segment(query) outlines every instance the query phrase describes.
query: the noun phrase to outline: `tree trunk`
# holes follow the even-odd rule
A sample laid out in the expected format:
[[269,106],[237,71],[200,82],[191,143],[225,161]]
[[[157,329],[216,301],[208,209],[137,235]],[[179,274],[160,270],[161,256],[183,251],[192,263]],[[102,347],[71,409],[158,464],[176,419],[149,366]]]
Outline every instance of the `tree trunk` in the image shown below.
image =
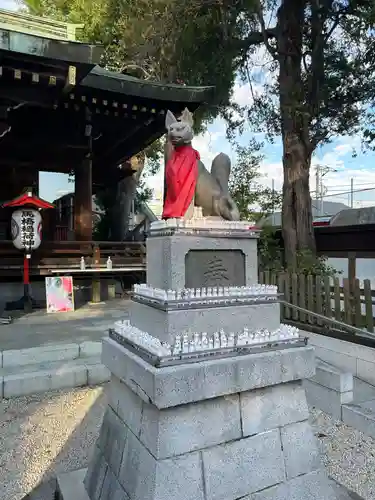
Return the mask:
[[300,141],[295,143],[292,147],[288,144],[288,138],[284,139],[284,152],[283,161],[284,177],[283,194],[282,217],[282,226],[285,254],[285,258],[287,265],[295,268],[297,255],[301,251],[307,250],[315,253],[315,240],[312,223],[311,200],[309,186],[310,157],[306,152],[304,146]]
[[283,194],[282,223],[286,264],[295,268],[298,251],[306,250],[315,252],[315,242],[312,225],[311,200],[309,189],[309,175],[311,159],[311,146],[309,138],[309,117],[306,112],[304,97],[301,71],[302,53],[302,40],[306,0],[282,0],[282,4],[278,10],[277,35],[277,51],[280,69],[279,74],[280,107],[283,148],[283,161],[284,179]]

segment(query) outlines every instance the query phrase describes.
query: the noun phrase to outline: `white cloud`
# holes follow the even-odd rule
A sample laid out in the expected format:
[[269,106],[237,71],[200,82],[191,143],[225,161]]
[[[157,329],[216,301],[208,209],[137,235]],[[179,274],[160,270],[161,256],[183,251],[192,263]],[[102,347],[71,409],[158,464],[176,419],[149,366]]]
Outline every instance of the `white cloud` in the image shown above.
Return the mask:
[[[348,168],[346,169],[342,168],[336,172],[329,172],[323,178],[323,185],[325,193],[324,199],[328,201],[344,203],[350,206],[351,198],[351,181],[353,178],[353,207],[357,208],[369,206],[375,206],[375,171],[367,168],[356,169]],[[261,166],[262,177],[261,181],[265,186],[272,187],[273,180],[274,189],[280,191],[283,183],[283,170],[281,162],[275,163],[268,163],[264,161]],[[313,167],[310,176],[310,189],[314,198],[316,189],[315,180],[315,172]],[[328,164],[328,166],[338,166],[338,161],[333,164]]]
[[[322,155],[318,154],[313,158],[310,176],[310,189],[314,198],[316,189],[315,170],[317,165],[327,166],[330,170],[323,178],[323,184],[325,192],[324,200],[350,204],[351,179],[354,179],[354,186],[353,203],[354,207],[375,206],[375,190],[368,190],[375,186],[375,169],[364,168],[355,168],[358,164],[358,160],[351,158],[348,154],[358,143],[357,138],[340,138],[337,145],[330,151]],[[222,149],[227,148],[225,136],[225,126],[216,121],[206,133],[194,138],[193,145],[198,151],[204,164],[209,171],[213,159]],[[283,177],[283,169],[281,159],[278,163],[265,160],[260,164],[261,183],[278,191],[282,191]],[[147,184],[156,191],[159,197],[163,188],[164,166],[162,165],[161,169],[157,175],[147,179]]]
[[246,84],[236,83],[233,90],[232,101],[233,101],[241,106],[250,106],[253,102],[251,90],[249,84]]
[[20,6],[16,1],[12,0],[0,0],[0,8],[13,11],[18,10]]

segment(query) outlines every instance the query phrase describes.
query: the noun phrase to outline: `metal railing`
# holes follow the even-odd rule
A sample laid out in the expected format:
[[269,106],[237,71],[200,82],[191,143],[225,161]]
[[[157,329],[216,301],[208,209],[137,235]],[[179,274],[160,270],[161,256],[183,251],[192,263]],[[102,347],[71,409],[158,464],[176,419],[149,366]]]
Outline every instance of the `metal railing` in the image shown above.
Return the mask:
[[[305,314],[308,316],[315,318],[328,325],[335,327],[339,330],[349,333],[353,334],[356,336],[369,339],[375,339],[375,334],[367,331],[347,324],[335,319],[324,316],[288,302],[284,300],[280,300],[280,304],[282,304],[286,307],[296,310]],[[290,317],[289,319],[292,323],[293,321]],[[288,318],[283,320],[288,321]],[[307,324],[304,326],[308,326]]]

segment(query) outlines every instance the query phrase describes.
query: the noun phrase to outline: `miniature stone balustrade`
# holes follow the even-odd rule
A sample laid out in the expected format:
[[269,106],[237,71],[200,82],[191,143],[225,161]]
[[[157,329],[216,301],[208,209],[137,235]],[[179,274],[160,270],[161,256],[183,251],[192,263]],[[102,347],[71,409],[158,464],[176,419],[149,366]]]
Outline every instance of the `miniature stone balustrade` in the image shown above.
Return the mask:
[[134,295],[164,301],[174,301],[204,299],[208,301],[217,298],[224,300],[230,300],[234,298],[253,298],[273,299],[277,298],[278,291],[277,286],[271,285],[257,285],[238,287],[212,287],[191,289],[175,290],[165,290],[151,287],[145,284],[136,284],[134,287]]
[[177,355],[183,353],[191,353],[201,351],[213,351],[231,347],[253,346],[268,343],[276,343],[282,341],[300,339],[300,333],[297,328],[287,325],[281,324],[278,330],[271,332],[267,330],[251,331],[247,328],[238,333],[226,333],[222,330],[210,336],[206,333],[198,333],[177,335],[172,346],[131,325],[129,321],[124,321],[119,321],[115,323],[115,331],[126,339],[145,349],[151,353],[160,356],[164,356]]
[[152,222],[150,228],[151,231],[164,231],[170,229],[195,229],[210,230],[229,231],[240,232],[244,231],[250,235],[255,236],[259,231],[252,229],[248,221],[226,221],[224,220],[201,217],[202,218],[182,219],[174,218]]

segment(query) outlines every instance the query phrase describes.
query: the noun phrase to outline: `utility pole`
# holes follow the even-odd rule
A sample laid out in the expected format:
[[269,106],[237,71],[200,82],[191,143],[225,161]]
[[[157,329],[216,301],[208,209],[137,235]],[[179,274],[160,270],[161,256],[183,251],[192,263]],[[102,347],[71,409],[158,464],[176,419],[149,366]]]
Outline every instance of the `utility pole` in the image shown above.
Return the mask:
[[316,184],[316,199],[319,204],[317,207],[319,215],[324,215],[324,195],[325,189],[323,183],[323,177],[327,174],[331,172],[337,172],[337,170],[327,166],[317,164],[316,167],[316,174],[315,178]]
[[276,225],[275,224],[275,189],[275,182],[273,178],[272,181],[272,226]]
[[321,217],[324,213],[324,192],[323,179],[323,175],[321,175],[320,180],[320,215]]
[[353,210],[354,202],[354,180],[355,179],[351,178],[351,182],[350,197],[350,206]]
[[[317,204],[319,199],[320,185],[320,165],[316,165],[316,169],[315,184],[316,182],[315,197]],[[318,205],[316,208],[318,209]]]

